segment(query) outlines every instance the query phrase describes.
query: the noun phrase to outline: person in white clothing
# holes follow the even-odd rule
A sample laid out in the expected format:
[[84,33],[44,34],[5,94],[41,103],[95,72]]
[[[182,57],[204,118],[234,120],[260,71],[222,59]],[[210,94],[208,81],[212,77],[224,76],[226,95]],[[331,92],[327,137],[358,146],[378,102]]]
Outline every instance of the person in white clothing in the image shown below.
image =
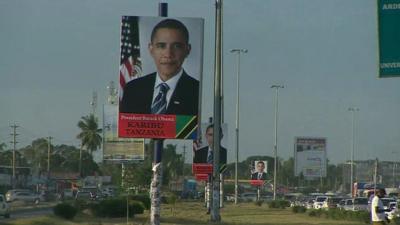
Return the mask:
[[375,195],[372,200],[371,205],[371,219],[372,225],[385,225],[386,223],[386,215],[385,215],[383,203],[382,204],[381,198],[385,196],[385,190],[383,189],[378,189],[375,191]]

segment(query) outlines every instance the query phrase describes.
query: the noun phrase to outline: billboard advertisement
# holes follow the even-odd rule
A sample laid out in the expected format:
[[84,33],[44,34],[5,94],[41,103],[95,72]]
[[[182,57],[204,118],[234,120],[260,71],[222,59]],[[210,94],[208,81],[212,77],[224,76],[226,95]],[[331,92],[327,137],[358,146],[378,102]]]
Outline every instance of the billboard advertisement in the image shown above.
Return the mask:
[[103,105],[103,160],[118,161],[144,160],[144,139],[140,138],[139,139],[131,138],[119,138],[117,134],[118,105]]
[[185,139],[197,139],[198,124],[200,112],[202,67],[203,61],[204,20],[200,18],[139,17],[135,16],[123,16],[121,23],[121,49],[119,74],[120,88],[120,97],[118,121],[118,137],[131,138]]
[[295,176],[300,176],[301,173],[305,178],[311,179],[323,177],[326,177],[327,168],[326,161],[326,138],[314,137],[296,137],[295,140],[294,152],[295,166]]

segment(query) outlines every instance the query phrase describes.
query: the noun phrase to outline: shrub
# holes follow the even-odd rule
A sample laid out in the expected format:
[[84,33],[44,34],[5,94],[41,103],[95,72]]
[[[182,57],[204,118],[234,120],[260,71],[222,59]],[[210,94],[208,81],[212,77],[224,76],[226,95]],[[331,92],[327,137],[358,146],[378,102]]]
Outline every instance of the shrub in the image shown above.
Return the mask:
[[151,200],[148,194],[142,194],[138,195],[134,195],[129,198],[132,200],[134,200],[142,202],[145,208],[145,209],[149,210],[151,206]]
[[278,208],[285,209],[285,208],[290,206],[290,202],[285,200],[272,200],[274,201],[270,201],[268,204],[269,208]]
[[256,202],[255,200],[255,205],[258,206],[262,206],[263,202],[263,200],[257,200]]
[[89,208],[89,204],[84,200],[75,200],[73,204],[73,205],[78,211],[82,211],[88,208]]
[[[126,216],[126,200],[124,199],[109,199],[105,200],[102,200],[97,207],[93,208],[97,211],[95,211],[95,215],[102,217],[112,217],[110,218],[121,217]],[[129,216],[133,216],[133,211],[132,213],[131,211]]]
[[173,193],[171,193],[171,194],[167,196],[166,201],[167,204],[170,204],[175,205],[177,198],[177,196]]
[[67,203],[63,203],[56,205],[53,209],[53,211],[55,215],[69,220],[74,218],[78,211],[75,207]]
[[307,207],[301,206],[295,206],[293,207],[292,208],[292,212],[295,213],[305,213],[307,209],[305,208]]
[[[90,207],[92,211],[96,216],[103,217],[108,217],[112,218],[125,217],[127,212],[127,204],[126,199],[122,198],[118,199],[109,199],[101,201],[97,204],[92,204]],[[130,200],[129,203],[129,216],[132,217],[136,214],[143,214],[145,208],[144,204],[140,201],[134,200]]]
[[129,202],[129,212],[130,210],[133,214],[134,215],[139,214],[143,214],[144,212],[145,207],[143,203],[140,201],[133,200]]
[[316,217],[317,215],[316,211],[314,210],[312,210],[307,214],[311,217]]

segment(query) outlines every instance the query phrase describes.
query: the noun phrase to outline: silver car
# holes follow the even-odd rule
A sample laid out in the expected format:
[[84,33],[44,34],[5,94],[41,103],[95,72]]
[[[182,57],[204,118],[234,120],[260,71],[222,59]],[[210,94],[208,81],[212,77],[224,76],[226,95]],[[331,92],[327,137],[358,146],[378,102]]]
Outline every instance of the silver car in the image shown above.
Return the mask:
[[6,199],[4,195],[0,194],[0,216],[4,216],[5,218],[9,218],[10,216],[10,208],[6,201]]
[[11,201],[18,201],[29,202],[37,204],[39,204],[40,200],[40,196],[34,193],[30,192],[16,192]]

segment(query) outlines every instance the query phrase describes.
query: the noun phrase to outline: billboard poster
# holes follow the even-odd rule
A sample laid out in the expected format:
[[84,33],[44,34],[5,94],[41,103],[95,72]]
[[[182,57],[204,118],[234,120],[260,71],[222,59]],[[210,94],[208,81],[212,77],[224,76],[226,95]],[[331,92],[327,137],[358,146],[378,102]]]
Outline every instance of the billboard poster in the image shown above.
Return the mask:
[[121,23],[121,47],[119,79],[120,83],[118,126],[118,137],[131,138],[183,139],[197,139],[198,124],[200,112],[202,67],[203,61],[204,20],[200,18],[139,17],[134,16],[123,16]]
[[400,29],[399,30],[400,22],[400,0],[377,0],[378,18],[379,54],[379,78],[392,77],[399,77],[400,75]]
[[144,138],[119,138],[117,134],[118,105],[113,105],[109,104],[103,106],[103,160],[114,161],[123,161],[140,160],[144,160]]
[[326,138],[312,137],[296,137],[295,140],[294,152],[295,164],[295,176],[300,176],[301,173],[305,178],[312,179],[323,177],[326,177]]
[[264,160],[255,160],[253,164],[252,163],[251,174],[251,180],[266,180],[267,178],[267,174],[268,162]]
[[[200,163],[212,163],[213,159],[211,154],[213,142],[213,128],[214,130],[213,124],[207,123],[201,123],[201,137],[197,145],[193,147],[194,152],[193,153],[193,164]],[[227,124],[221,124],[221,133],[220,158],[219,156],[220,164],[220,169],[222,173],[226,169],[227,157],[227,150],[225,146],[227,146],[227,130],[228,132]]]

